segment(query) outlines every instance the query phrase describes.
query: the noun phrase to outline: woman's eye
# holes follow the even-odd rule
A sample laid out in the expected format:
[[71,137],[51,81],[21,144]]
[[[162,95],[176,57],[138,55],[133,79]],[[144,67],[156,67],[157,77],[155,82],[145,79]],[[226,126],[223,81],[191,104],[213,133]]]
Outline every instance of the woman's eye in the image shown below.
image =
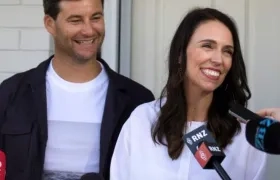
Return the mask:
[[211,44],[203,44],[203,46],[201,47],[208,48],[212,48]]

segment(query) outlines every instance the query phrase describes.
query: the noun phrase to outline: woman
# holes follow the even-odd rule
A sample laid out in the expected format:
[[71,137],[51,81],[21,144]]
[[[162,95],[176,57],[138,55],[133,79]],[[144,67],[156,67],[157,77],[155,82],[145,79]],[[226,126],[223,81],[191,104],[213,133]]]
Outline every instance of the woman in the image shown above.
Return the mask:
[[204,9],[196,9],[188,13],[179,26],[172,41],[169,56],[169,74],[167,83],[159,100],[141,105],[134,110],[122,129],[117,142],[111,163],[111,180],[216,180],[221,179],[216,171],[202,169],[182,140],[182,136],[204,124],[206,124],[220,146],[224,150],[226,157],[221,164],[232,179],[241,180],[258,180],[265,179],[264,172],[266,161],[266,155],[250,146],[247,142],[244,133],[244,126],[228,114],[229,104],[234,101],[245,106],[251,94],[247,84],[246,73],[236,26],[228,16],[214,9],[206,8]]

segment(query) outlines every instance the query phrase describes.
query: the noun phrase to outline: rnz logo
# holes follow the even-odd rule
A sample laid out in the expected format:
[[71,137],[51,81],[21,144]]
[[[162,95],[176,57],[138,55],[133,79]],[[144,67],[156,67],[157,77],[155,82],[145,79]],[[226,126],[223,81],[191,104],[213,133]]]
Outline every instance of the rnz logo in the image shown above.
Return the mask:
[[186,142],[191,145],[193,144],[192,140],[190,138],[186,138]]
[[205,130],[204,130],[200,131],[200,132],[196,134],[191,137],[193,141],[194,142],[195,142],[207,136],[208,135]]

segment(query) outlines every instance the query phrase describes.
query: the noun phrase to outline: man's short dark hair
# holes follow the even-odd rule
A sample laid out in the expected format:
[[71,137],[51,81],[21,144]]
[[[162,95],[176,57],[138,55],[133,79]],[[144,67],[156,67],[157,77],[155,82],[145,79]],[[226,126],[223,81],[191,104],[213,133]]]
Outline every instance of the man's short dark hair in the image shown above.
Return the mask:
[[[47,15],[51,16],[55,21],[57,17],[60,10],[59,7],[59,3],[63,0],[43,0],[44,13]],[[104,0],[101,0],[102,6],[104,5]]]

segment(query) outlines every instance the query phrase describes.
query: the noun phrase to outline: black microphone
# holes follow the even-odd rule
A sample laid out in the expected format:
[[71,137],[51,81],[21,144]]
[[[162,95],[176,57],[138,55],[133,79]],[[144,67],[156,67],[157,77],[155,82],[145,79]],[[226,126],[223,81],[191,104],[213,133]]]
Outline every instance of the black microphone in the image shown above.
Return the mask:
[[236,118],[243,123],[245,123],[245,124],[250,120],[262,120],[263,118],[257,114],[253,112],[241,105],[236,103],[230,103],[229,115],[230,113],[232,116]]
[[104,179],[100,174],[96,173],[87,173],[83,175],[80,179],[81,180],[104,180]]
[[251,120],[247,123],[246,128],[246,138],[250,145],[261,151],[271,154],[280,154],[280,139],[279,141],[280,133],[280,124],[278,121],[267,118],[263,118],[265,119],[254,121],[256,120]]
[[247,121],[246,126],[246,130],[245,132],[248,143],[257,149],[264,152],[271,154],[280,154],[280,139],[279,141],[280,133],[280,122],[272,119],[262,117],[242,106],[237,104],[232,104],[232,107],[229,111],[234,117],[241,118],[244,120],[246,119]]
[[212,136],[210,131],[209,131],[205,125],[203,125],[198,128],[188,133],[183,136],[184,142],[186,143],[190,150],[194,155],[196,159],[199,163],[203,169],[215,169],[219,175],[223,180],[232,180],[221,165],[221,162],[224,160],[225,156],[224,152],[221,150],[213,136]]

